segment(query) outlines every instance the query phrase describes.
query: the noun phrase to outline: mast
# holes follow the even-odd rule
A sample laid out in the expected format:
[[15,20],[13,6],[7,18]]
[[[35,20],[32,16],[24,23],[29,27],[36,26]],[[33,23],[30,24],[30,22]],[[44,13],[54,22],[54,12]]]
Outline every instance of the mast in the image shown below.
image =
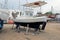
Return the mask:
[[19,5],[18,9],[20,10],[20,0],[19,1]]
[[4,7],[5,9],[9,9],[8,8],[7,6],[9,5],[7,5],[8,1],[9,0],[5,0]]

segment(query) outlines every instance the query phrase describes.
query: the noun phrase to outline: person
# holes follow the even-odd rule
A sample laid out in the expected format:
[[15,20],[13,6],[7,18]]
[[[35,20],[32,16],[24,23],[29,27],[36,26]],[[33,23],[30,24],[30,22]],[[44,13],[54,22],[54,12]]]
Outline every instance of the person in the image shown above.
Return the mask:
[[[13,11],[12,14],[13,19],[17,19],[16,18],[18,14],[18,12],[14,13]],[[19,23],[14,21],[15,26],[16,24],[16,29],[18,29],[19,25]]]
[[2,30],[3,26],[3,21],[0,17],[0,30]]

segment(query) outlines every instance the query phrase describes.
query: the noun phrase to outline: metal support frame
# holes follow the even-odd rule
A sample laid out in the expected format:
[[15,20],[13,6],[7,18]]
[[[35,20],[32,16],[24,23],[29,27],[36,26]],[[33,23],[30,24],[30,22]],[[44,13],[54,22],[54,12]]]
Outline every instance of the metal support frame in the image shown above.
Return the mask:
[[29,28],[29,24],[27,24],[26,33],[27,34],[28,34]]

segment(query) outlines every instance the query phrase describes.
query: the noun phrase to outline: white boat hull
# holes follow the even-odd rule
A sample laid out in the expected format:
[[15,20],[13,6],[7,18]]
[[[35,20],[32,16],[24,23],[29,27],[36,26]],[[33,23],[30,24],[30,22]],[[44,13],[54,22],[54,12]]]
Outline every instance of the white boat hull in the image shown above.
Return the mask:
[[47,21],[47,17],[20,17],[12,20],[16,21],[14,22],[46,22]]

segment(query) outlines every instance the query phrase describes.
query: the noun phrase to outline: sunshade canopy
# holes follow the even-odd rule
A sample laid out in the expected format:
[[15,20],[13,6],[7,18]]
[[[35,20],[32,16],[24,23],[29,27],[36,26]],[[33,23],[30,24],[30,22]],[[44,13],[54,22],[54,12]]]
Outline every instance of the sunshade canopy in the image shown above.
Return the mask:
[[38,2],[28,3],[23,5],[23,6],[30,7],[39,7],[48,3],[44,2],[45,1],[36,1]]

